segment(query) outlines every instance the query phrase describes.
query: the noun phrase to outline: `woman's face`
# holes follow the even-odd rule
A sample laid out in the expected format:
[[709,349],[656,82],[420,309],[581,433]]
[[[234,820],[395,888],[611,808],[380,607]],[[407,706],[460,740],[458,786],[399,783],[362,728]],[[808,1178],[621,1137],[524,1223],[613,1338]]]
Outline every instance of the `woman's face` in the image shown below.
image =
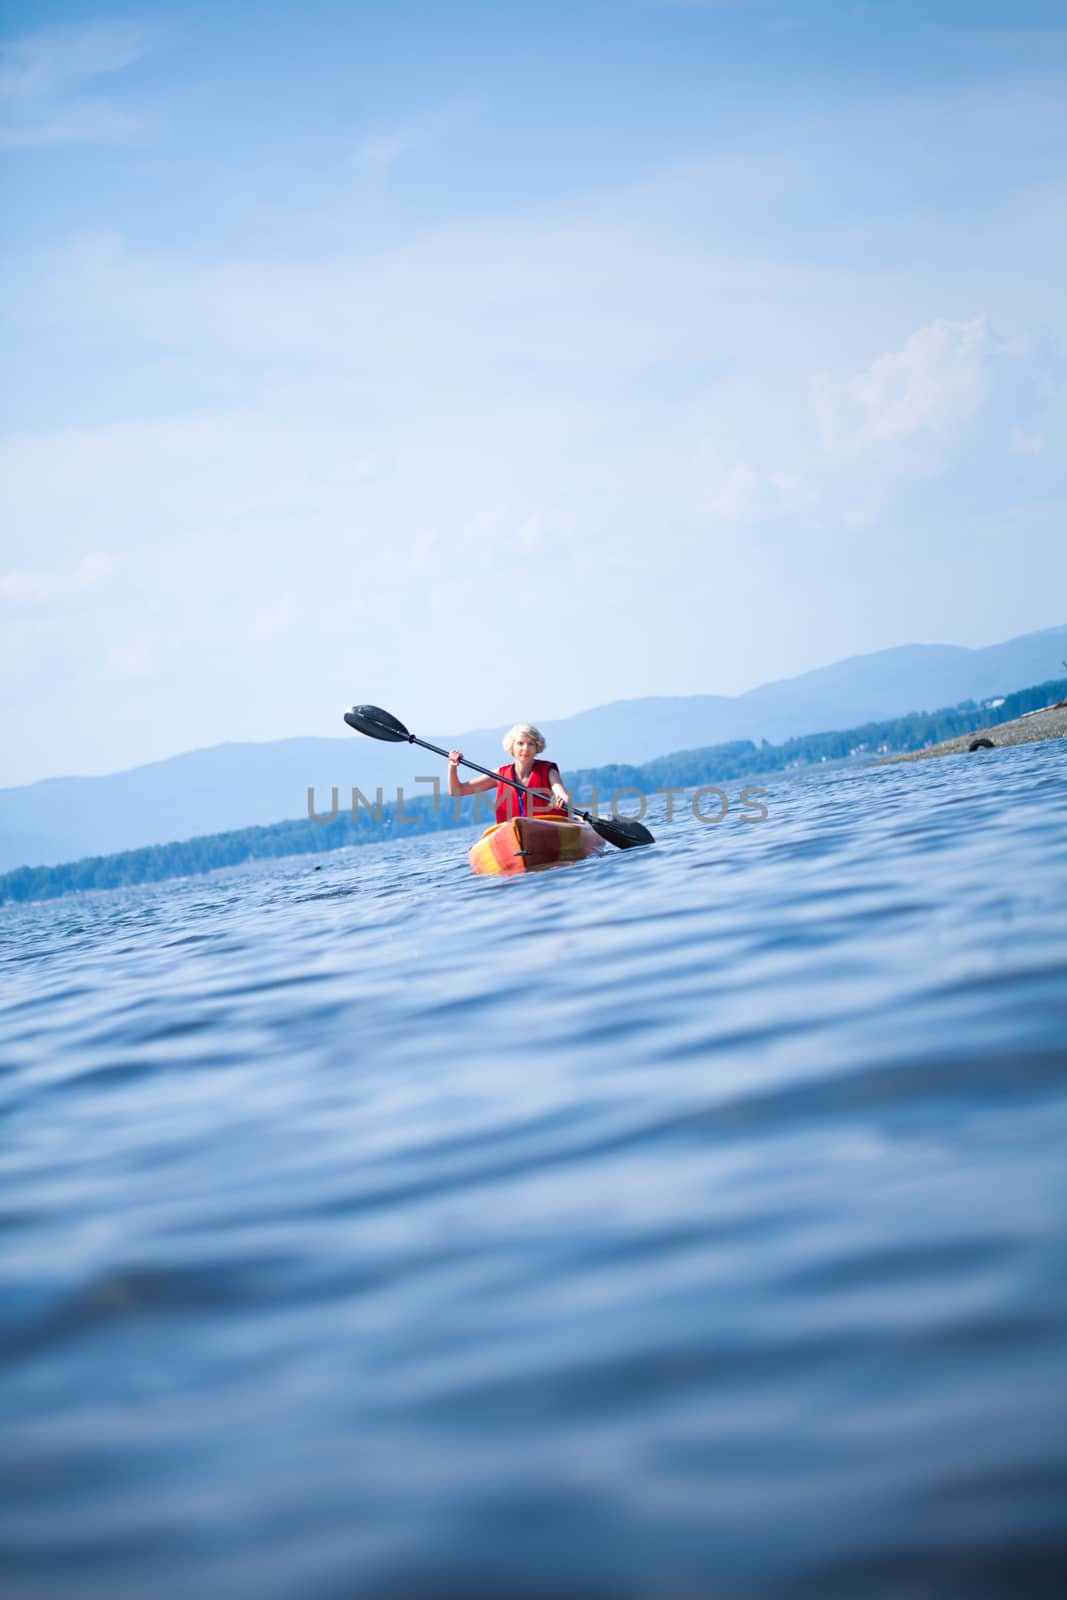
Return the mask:
[[525,768],[531,765],[537,754],[536,744],[527,734],[519,734],[513,742],[512,751],[516,763]]

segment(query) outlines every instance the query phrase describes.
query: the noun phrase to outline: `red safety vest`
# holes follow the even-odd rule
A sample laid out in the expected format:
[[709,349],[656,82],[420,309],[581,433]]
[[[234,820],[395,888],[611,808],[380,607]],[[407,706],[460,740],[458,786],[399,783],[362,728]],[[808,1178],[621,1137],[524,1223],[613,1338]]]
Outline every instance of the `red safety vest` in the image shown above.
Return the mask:
[[[551,794],[551,782],[549,774],[557,763],[548,760],[536,759],[526,783],[528,787],[550,791],[548,798],[521,795],[504,783],[498,783],[496,791],[496,818],[499,823],[518,815],[535,815],[557,808],[557,802]],[[519,782],[514,763],[498,768],[501,776]]]

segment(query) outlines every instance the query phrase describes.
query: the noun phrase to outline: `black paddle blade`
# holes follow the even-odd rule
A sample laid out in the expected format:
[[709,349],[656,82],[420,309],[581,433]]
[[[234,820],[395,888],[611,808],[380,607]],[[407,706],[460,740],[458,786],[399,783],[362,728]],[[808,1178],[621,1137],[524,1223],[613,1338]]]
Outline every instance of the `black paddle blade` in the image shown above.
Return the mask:
[[344,714],[344,720],[352,729],[373,738],[388,742],[411,742],[412,736],[404,725],[395,717],[381,708],[371,705],[355,705]]
[[581,813],[599,835],[619,849],[628,849],[655,843],[654,835],[642,824],[634,820],[610,820],[594,817],[586,813]]

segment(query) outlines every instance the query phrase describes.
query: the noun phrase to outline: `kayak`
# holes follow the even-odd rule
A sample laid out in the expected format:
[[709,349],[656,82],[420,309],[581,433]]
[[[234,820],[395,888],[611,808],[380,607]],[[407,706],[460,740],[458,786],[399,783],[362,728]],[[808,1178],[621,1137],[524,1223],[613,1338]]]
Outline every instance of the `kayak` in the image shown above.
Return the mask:
[[475,874],[506,874],[526,872],[583,859],[604,849],[604,841],[591,825],[584,820],[561,813],[544,813],[533,817],[518,817],[491,826],[471,847],[468,855]]
[[515,818],[492,826],[471,846],[468,856],[475,874],[505,874],[527,872],[583,859],[604,849],[604,841],[591,825],[581,818],[569,817],[562,812]]

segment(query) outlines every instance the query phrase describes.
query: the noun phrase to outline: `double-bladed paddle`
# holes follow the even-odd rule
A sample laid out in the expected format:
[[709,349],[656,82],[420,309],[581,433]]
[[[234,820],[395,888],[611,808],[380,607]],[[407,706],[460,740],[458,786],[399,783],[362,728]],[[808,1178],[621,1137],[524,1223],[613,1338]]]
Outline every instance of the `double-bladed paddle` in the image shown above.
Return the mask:
[[[379,707],[368,705],[356,705],[344,714],[344,720],[354,730],[384,742],[406,742],[417,745],[447,759],[450,752],[413,735],[398,719]],[[605,840],[620,849],[628,849],[656,842],[649,830],[636,820],[605,819],[571,808],[576,815],[584,819]],[[540,796],[539,792],[463,757],[461,764],[510,787],[521,793]]]

